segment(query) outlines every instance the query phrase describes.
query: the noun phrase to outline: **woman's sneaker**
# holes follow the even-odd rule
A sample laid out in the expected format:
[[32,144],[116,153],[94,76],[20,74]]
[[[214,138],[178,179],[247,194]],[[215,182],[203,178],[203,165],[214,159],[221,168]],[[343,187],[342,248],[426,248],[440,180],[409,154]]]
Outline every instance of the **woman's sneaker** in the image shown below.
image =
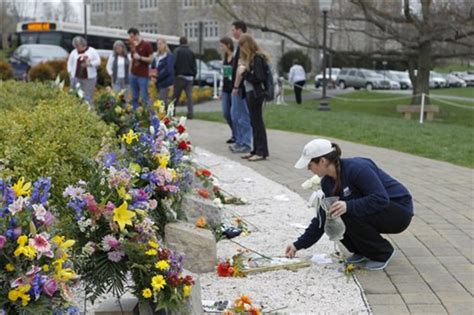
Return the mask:
[[353,254],[346,259],[347,263],[359,263],[364,261],[368,259],[364,256],[357,254]]
[[378,261],[370,260],[367,261],[364,268],[368,270],[374,271],[379,270],[383,270],[388,264],[395,254],[395,249],[394,249],[391,255],[387,260],[388,261],[382,262]]

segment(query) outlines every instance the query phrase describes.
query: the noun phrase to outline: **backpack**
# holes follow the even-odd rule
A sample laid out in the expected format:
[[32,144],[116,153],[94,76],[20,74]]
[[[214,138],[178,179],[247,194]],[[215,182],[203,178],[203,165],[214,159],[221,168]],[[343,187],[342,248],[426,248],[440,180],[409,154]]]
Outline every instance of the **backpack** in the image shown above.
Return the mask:
[[271,66],[266,61],[265,64],[265,81],[263,82],[264,92],[264,99],[266,102],[270,102],[274,100],[275,91],[274,80],[273,74]]

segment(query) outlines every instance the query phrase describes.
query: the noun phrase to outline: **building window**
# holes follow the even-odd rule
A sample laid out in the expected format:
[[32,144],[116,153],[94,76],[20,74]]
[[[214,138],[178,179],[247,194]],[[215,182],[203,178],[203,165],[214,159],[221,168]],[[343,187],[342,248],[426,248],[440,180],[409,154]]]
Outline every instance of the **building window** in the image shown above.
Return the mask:
[[123,0],[113,0],[109,2],[109,10],[115,12],[121,12],[123,9]]
[[142,23],[144,24],[139,24],[139,28],[140,32],[148,33],[152,33],[157,34],[158,32],[158,24],[156,23]]
[[99,14],[103,14],[105,11],[105,5],[103,1],[98,1],[93,3],[92,2],[91,11],[92,13]]
[[216,4],[216,0],[202,0],[203,2],[203,6],[207,7],[211,7],[215,5]]
[[[219,25],[218,21],[204,21],[203,24],[203,38],[215,38],[219,37]],[[185,22],[183,25],[184,33],[186,37],[191,38],[198,38],[199,36],[199,22],[195,21],[191,22]]]
[[158,7],[158,0],[139,0],[139,9],[142,10],[153,9]]
[[198,0],[184,0],[183,3],[183,7],[186,8],[190,8],[197,7],[198,3]]

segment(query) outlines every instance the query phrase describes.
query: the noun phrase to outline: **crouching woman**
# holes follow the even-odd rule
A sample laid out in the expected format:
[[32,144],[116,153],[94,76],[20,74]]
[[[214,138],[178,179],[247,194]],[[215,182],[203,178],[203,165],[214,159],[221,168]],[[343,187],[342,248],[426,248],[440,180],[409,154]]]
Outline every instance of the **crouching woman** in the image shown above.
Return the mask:
[[[306,167],[313,173],[322,178],[321,187],[326,197],[338,196],[339,200],[330,207],[328,215],[335,217],[341,217],[346,227],[344,238],[340,241],[353,255],[347,258],[348,263],[364,263],[367,270],[381,270],[385,268],[395,253],[394,247],[381,234],[394,234],[403,232],[409,225],[413,216],[413,205],[412,198],[409,192],[404,186],[381,169],[370,159],[358,157],[341,159],[341,151],[338,145],[324,139],[315,139],[305,145],[302,155],[294,167],[301,169]],[[301,236],[293,243],[286,247],[286,257],[294,257],[297,250],[309,248],[319,240],[324,232],[324,225],[326,217],[324,211],[320,211],[321,215],[314,218],[309,226]]]

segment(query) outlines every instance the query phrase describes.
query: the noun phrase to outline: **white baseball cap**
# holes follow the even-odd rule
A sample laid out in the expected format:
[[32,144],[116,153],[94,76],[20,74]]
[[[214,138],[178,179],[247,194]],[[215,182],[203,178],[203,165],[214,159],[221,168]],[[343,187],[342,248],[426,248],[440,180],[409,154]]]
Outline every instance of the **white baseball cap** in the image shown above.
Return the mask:
[[296,163],[294,167],[298,169],[302,169],[306,167],[310,163],[311,159],[319,157],[327,154],[333,151],[334,149],[332,146],[331,142],[325,139],[314,139],[306,144],[303,149],[302,155]]

